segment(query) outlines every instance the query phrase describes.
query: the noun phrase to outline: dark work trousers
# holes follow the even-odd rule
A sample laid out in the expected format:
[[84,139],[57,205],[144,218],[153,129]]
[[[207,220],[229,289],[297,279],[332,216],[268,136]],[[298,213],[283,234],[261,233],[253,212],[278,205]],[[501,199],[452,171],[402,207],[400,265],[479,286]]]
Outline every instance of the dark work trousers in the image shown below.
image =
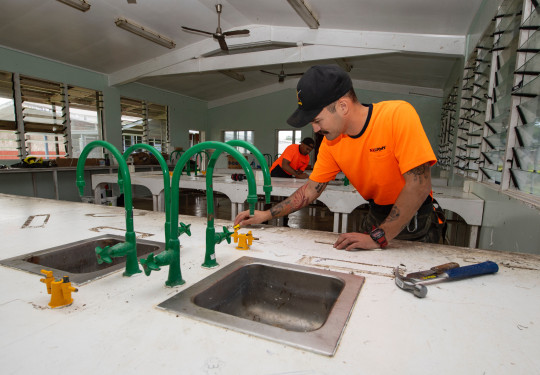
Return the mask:
[[[433,243],[439,243],[441,239],[444,240],[446,229],[446,222],[444,214],[437,201],[429,195],[409,223],[396,238],[397,239]],[[394,205],[377,205],[371,199],[369,202],[369,212],[364,218],[359,231],[365,233],[369,233],[374,227],[378,227],[386,218]]]
[[293,176],[289,174],[284,170],[283,170],[281,166],[277,165],[270,173],[271,177],[277,177],[292,178]]

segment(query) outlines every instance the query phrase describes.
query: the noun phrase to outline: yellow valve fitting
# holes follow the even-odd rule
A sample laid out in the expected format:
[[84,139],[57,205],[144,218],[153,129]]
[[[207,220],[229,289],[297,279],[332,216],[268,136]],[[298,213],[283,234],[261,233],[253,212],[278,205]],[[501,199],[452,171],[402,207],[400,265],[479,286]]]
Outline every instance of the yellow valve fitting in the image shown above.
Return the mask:
[[54,280],[53,273],[53,271],[43,270],[39,271],[47,277],[40,279],[40,282],[45,283],[47,288],[47,293],[50,294],[51,294],[51,284]]
[[78,289],[71,286],[71,282],[69,281],[69,277],[65,276],[60,280],[56,281],[52,281],[51,286],[51,300],[49,306],[52,308],[62,307],[70,305],[73,303],[73,299],[71,296],[72,291],[77,293]]
[[234,242],[238,244],[236,248],[236,249],[241,250],[249,250],[249,249],[252,244],[253,240],[257,240],[258,238],[253,237],[252,232],[250,231],[246,234],[239,234],[238,231],[239,225],[238,225],[233,228],[235,228],[235,232],[230,236],[234,238]]

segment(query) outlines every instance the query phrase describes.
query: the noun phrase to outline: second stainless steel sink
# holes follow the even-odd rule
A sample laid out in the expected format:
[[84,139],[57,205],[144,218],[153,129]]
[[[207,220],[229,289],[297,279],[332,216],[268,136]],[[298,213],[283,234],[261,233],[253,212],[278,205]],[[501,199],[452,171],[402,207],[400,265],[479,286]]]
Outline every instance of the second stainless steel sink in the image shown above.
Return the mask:
[[[97,247],[113,246],[118,243],[125,241],[124,237],[115,235],[104,235],[95,237],[58,246],[38,251],[7,259],[1,260],[0,264],[25,271],[41,275],[40,271],[43,269],[52,270],[55,277],[69,276],[71,282],[80,285],[101,277],[120,269],[125,266],[125,257],[113,258],[113,263],[106,263],[98,264],[95,249]],[[137,256],[141,257],[153,252],[156,254],[164,250],[165,244],[163,243],[137,239]]]
[[186,315],[222,326],[330,356],[334,354],[355,302],[364,281],[364,277],[249,257],[243,257],[162,303],[158,307]]

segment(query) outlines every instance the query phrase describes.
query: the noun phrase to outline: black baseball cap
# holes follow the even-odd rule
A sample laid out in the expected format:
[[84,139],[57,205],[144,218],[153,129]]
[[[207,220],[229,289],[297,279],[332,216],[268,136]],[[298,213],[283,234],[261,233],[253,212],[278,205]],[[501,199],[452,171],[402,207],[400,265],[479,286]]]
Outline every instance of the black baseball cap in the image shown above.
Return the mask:
[[297,91],[298,107],[294,113],[288,118],[287,123],[292,126],[298,128],[302,127],[310,122],[327,106],[340,98],[353,88],[352,81],[348,74],[337,65],[318,65],[310,68],[304,73],[297,85]]
[[305,137],[301,142],[302,143],[313,148],[315,147],[315,143],[313,139],[309,137]]

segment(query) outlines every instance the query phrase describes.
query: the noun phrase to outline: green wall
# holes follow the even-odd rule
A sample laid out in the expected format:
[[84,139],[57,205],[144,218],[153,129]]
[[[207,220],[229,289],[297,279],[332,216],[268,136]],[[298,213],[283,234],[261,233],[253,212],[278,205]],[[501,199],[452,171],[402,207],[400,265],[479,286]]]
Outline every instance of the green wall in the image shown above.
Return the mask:
[[188,129],[207,131],[207,103],[202,101],[185,96],[161,90],[155,89],[145,85],[134,83],[110,88],[106,75],[68,65],[5,48],[0,47],[0,70],[21,74],[29,76],[78,86],[91,89],[102,91],[104,98],[104,120],[106,139],[118,148],[121,149],[121,123],[120,100],[121,96],[142,100],[146,100],[159,104],[168,106],[170,111],[169,118],[171,146],[180,146],[186,149],[189,144]]
[[[209,109],[208,119],[209,137],[214,140],[221,140],[221,131],[226,130],[255,130],[255,145],[263,153],[275,154],[276,130],[287,130],[294,129],[285,122],[297,107],[295,89],[286,89],[281,91],[255,97],[231,104]],[[387,100],[405,100],[412,104],[418,112],[432,146],[436,150],[439,135],[442,99],[428,96],[410,95],[397,94],[363,90],[359,87],[354,88],[360,102],[365,103],[372,103]],[[307,125],[302,130],[302,137],[313,136],[312,126]]]

